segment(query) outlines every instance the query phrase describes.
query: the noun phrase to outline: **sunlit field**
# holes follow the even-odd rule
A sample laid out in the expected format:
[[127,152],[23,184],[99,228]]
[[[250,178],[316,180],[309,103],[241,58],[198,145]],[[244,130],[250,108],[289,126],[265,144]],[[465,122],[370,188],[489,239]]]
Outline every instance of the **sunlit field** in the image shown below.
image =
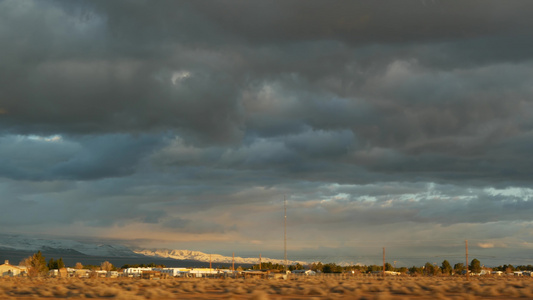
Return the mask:
[[177,278],[154,280],[127,278],[69,279],[47,278],[40,279],[30,278],[0,278],[0,299],[84,299],[88,298],[105,299],[269,299],[447,299],[490,299],[533,298],[533,279],[529,277],[501,276],[503,277],[472,277],[467,281],[465,277],[388,277],[384,279],[367,277],[294,277],[290,279],[229,279]]

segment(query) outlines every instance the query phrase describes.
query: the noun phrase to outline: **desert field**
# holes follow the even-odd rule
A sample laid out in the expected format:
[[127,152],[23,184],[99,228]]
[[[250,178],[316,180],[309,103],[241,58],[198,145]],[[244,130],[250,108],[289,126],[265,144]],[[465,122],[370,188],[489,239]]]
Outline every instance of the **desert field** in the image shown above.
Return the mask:
[[533,279],[529,277],[471,277],[468,281],[463,277],[388,277],[384,278],[358,277],[295,277],[286,280],[280,279],[204,279],[176,278],[156,280],[150,280],[127,278],[68,279],[50,278],[0,278],[0,299],[122,299],[142,300],[147,299],[254,299],[258,300],[269,299],[433,299],[501,299],[520,298],[533,299]]

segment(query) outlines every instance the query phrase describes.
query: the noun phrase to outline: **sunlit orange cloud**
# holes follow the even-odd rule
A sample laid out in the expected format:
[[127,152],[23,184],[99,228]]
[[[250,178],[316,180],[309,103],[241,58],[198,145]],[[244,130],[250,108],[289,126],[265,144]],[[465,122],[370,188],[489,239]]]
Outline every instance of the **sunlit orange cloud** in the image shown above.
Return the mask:
[[478,243],[477,245],[481,248],[486,249],[493,248],[495,247],[494,243]]
[[180,242],[178,243],[217,242],[221,243],[232,242],[245,239],[236,232],[220,233],[206,233],[200,234],[196,233],[178,232],[159,227],[157,224],[134,223],[123,226],[103,227],[88,227],[81,223],[74,223],[67,228],[63,227],[59,228],[48,229],[48,231],[53,231],[59,234],[69,236],[75,236],[87,238],[91,238],[96,237],[105,240],[120,240],[126,242],[145,241],[142,243],[166,244]]
[[204,234],[180,232],[173,232],[159,228],[157,225],[137,224],[129,224],[131,225],[109,228],[99,234],[99,236],[110,239],[125,239],[123,240],[150,239],[168,242],[201,242],[205,241],[222,242],[228,242],[233,241],[239,238],[235,232],[227,233],[204,233]]

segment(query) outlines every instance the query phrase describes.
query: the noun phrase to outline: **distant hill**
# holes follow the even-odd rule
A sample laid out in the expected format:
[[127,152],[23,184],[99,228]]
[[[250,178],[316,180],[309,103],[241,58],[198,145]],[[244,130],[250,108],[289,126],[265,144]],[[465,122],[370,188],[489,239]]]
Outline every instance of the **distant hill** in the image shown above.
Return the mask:
[[[15,265],[40,250],[43,254],[47,261],[51,258],[58,259],[61,257],[67,266],[74,266],[78,261],[85,265],[99,265],[106,260],[118,267],[128,264],[132,265],[137,264],[146,264],[153,263],[157,265],[164,265],[168,267],[205,267],[209,266],[209,255],[198,251],[180,250],[136,250],[135,252],[126,246],[83,242],[63,239],[49,239],[19,235],[9,234],[0,234],[0,264],[6,260]],[[214,267],[229,267],[231,264],[231,257],[223,259],[221,255],[214,254],[211,256],[218,259],[212,261]],[[250,258],[246,259],[240,258],[235,264],[245,267],[258,263],[258,258]]]
[[[66,265],[73,268],[78,261],[84,265],[100,265],[102,262],[107,261],[111,262],[114,266],[119,267],[127,264],[131,265],[140,264],[148,264],[153,263],[157,265],[164,265],[168,267],[208,267],[210,262],[205,262],[190,260],[184,260],[168,259],[156,257],[142,256],[143,255],[124,257],[92,256],[81,253],[74,250],[54,249],[49,248],[47,249],[41,250],[47,261],[51,258],[57,259],[61,257]],[[16,250],[5,248],[0,248],[0,264],[7,260],[12,264],[17,265],[24,259],[34,254],[37,251]],[[231,264],[223,264],[217,263],[212,265],[215,267],[229,267]],[[247,267],[251,265],[245,264],[239,264],[240,266]]]
[[39,250],[44,251],[66,252],[73,251],[79,254],[94,256],[115,257],[120,257],[139,256],[126,246],[118,245],[112,245],[101,243],[90,243],[64,239],[48,239],[21,235],[7,234],[0,234],[0,249],[9,250],[35,251]]

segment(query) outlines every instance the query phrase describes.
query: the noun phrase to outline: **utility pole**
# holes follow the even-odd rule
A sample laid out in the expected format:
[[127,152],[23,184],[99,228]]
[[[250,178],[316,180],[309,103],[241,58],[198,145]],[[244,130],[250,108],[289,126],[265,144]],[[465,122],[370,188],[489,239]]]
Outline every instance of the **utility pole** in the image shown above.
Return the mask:
[[284,194],[284,252],[285,270],[285,274],[287,274],[287,234],[286,228],[287,224],[287,220],[286,205],[286,197]]
[[383,247],[383,273],[382,271],[383,275],[383,279],[385,276],[385,247]]
[[234,251],[232,254],[232,271],[235,271],[234,264],[234,259],[235,261],[234,256]]
[[468,281],[469,279],[469,273],[468,256],[468,240],[465,240],[466,259],[466,277]]
[[212,264],[211,255],[210,253],[210,270],[212,268]]
[[263,269],[262,268],[261,263],[262,265],[261,258],[261,252],[259,255],[259,270]]

